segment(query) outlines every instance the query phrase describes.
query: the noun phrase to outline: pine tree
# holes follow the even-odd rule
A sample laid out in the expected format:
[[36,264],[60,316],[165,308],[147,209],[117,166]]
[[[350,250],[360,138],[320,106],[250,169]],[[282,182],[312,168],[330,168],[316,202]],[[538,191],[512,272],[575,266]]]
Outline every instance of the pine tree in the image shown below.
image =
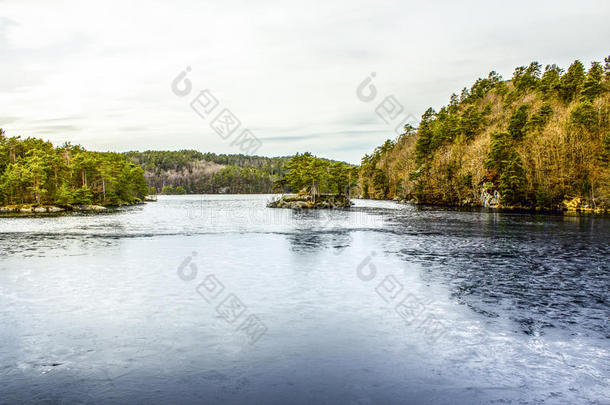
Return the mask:
[[583,84],[585,80],[585,69],[583,64],[577,59],[568,69],[568,71],[561,77],[560,84],[560,93],[564,101],[568,102],[572,101],[581,92]]
[[523,139],[525,132],[525,126],[527,122],[528,114],[528,108],[526,105],[522,105],[516,110],[511,117],[509,122],[508,131],[512,138],[517,141]]
[[537,62],[531,62],[529,66],[527,67],[522,66],[515,69],[512,81],[514,85],[518,92],[524,92],[537,86],[540,77],[541,69],[541,65]]
[[467,102],[467,101],[469,97],[469,90],[465,87],[464,87],[461,92],[460,97],[460,103],[462,103]]
[[450,98],[450,102],[449,105],[448,110],[450,113],[454,113],[458,111],[460,101],[458,96],[454,93],[453,92]]
[[552,64],[545,67],[545,71],[541,78],[538,88],[544,99],[547,99],[555,95],[558,90],[560,86],[560,81],[563,70],[556,65]]
[[432,128],[433,122],[436,117],[436,113],[433,108],[429,108],[422,116],[419,127],[419,136],[416,143],[416,156],[419,162],[421,162],[427,158],[431,151],[431,144],[433,133]]
[[599,62],[593,62],[587,74],[587,76],[583,86],[582,95],[586,100],[593,101],[603,90],[603,86],[602,82],[603,76],[603,68]]
[[491,135],[491,141],[490,150],[485,165],[491,172],[491,177],[493,177],[502,171],[508,159],[510,145],[509,138],[509,134],[505,132],[493,132]]
[[570,123],[575,126],[585,129],[587,131],[593,131],[596,127],[598,123],[598,113],[590,101],[586,100],[585,101],[578,103],[572,110],[570,114]]
[[49,169],[48,160],[45,152],[39,149],[36,149],[28,151],[26,161],[25,159],[26,173],[24,176],[28,183],[28,189],[32,191],[34,195],[35,202],[40,205],[42,197],[46,194],[47,190],[44,186],[47,179],[47,170]]
[[542,130],[549,120],[553,113],[553,109],[549,103],[546,103],[541,106],[539,110],[530,117],[525,128],[535,130]]
[[481,113],[479,111],[475,106],[471,105],[463,113],[460,118],[460,128],[461,132],[465,135],[466,139],[472,139],[479,129],[483,122],[483,118]]
[[510,155],[500,178],[499,190],[503,203],[511,205],[524,203],[526,179],[525,172],[522,161],[517,152],[513,150]]

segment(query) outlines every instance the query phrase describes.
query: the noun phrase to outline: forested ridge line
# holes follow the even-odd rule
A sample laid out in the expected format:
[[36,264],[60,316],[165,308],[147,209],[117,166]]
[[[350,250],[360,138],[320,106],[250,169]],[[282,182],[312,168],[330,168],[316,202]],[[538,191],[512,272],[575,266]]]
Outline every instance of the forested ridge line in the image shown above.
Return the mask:
[[430,107],[422,116],[418,128],[405,127],[404,133],[394,140],[388,140],[362,159],[359,174],[359,185],[364,198],[397,198],[424,203],[464,206],[561,209],[606,210],[610,209],[610,56],[603,63],[593,61],[588,69],[577,59],[566,71],[554,64],[544,68],[537,62],[516,68],[510,80],[505,80],[493,70],[486,78],[479,78],[470,88],[464,88],[460,95],[452,94],[449,103],[437,111]]
[[239,194],[244,193],[272,193],[275,180],[281,177],[284,173],[284,165],[289,161],[290,157],[274,157],[252,156],[240,154],[226,154],[204,153],[193,150],[165,151],[149,151],[142,152],[134,151],[126,152],[125,156],[143,168],[148,184],[161,194],[204,194],[227,193]]

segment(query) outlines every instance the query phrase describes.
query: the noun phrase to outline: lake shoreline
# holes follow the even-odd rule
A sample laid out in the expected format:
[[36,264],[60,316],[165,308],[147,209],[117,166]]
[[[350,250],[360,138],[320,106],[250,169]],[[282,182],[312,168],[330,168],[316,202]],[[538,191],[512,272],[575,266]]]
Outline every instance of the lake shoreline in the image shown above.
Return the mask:
[[470,203],[460,204],[453,204],[437,202],[430,202],[428,201],[422,202],[412,199],[387,198],[385,199],[371,199],[382,201],[393,201],[400,204],[411,204],[419,206],[445,208],[463,210],[479,210],[484,209],[493,212],[515,213],[532,214],[530,213],[563,215],[584,215],[582,214],[601,216],[606,216],[610,215],[610,210],[606,208],[593,208],[582,206],[572,201],[564,201],[561,207],[550,208],[546,207],[512,206],[497,204],[491,205]]
[[0,217],[31,216],[46,216],[56,214],[92,213],[100,213],[121,207],[138,205],[142,205],[151,200],[144,201],[140,201],[128,204],[112,205],[97,205],[93,204],[75,205],[57,205],[35,204],[22,204],[3,206],[0,207]]

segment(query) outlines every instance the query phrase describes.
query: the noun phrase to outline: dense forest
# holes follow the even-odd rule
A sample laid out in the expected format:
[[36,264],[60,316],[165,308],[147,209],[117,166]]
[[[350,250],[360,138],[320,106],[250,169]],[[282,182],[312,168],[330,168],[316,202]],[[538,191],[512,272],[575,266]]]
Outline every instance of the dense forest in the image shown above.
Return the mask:
[[124,153],[130,160],[144,169],[147,183],[159,193],[168,194],[249,193],[269,193],[273,191],[274,181],[284,174],[284,166],[290,158],[286,157],[276,157],[272,158],[237,154],[225,154],[203,153],[192,150],[182,150],[178,151],[160,151],[128,152]]
[[592,62],[588,70],[578,59],[565,71],[556,65],[548,65],[544,68],[537,62],[516,68],[510,80],[504,80],[495,72],[477,80],[470,89],[464,88],[460,95],[452,94],[448,105],[437,111],[430,108],[423,114],[418,129],[408,126],[396,140],[388,140],[362,159],[359,180],[362,196],[366,198],[399,198],[423,203],[561,209],[568,207],[604,210],[610,208],[610,56],[602,63]]
[[30,204],[35,205],[54,205],[61,206],[98,204],[106,206],[128,204],[142,200],[148,192],[143,170],[120,154],[107,152],[88,152],[81,147],[67,143],[60,147],[55,147],[49,142],[34,138],[6,137],[4,131],[0,130],[0,205]]

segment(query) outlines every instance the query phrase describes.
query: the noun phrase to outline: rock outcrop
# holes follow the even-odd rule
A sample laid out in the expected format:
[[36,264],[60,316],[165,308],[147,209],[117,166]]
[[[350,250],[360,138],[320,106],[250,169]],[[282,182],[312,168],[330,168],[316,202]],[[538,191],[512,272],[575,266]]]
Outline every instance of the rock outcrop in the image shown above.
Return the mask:
[[308,209],[327,209],[348,208],[352,206],[350,199],[343,195],[320,195],[315,200],[309,195],[295,195],[283,195],[279,198],[272,201],[267,204],[267,207],[274,208]]
[[500,207],[501,201],[501,196],[497,190],[490,194],[487,190],[483,188],[481,192],[480,201],[481,206],[487,208],[496,208]]
[[98,205],[69,205],[60,207],[43,205],[36,206],[32,205],[14,205],[8,206],[0,207],[0,214],[23,214],[25,215],[42,214],[69,212],[98,212],[107,211],[106,207]]

